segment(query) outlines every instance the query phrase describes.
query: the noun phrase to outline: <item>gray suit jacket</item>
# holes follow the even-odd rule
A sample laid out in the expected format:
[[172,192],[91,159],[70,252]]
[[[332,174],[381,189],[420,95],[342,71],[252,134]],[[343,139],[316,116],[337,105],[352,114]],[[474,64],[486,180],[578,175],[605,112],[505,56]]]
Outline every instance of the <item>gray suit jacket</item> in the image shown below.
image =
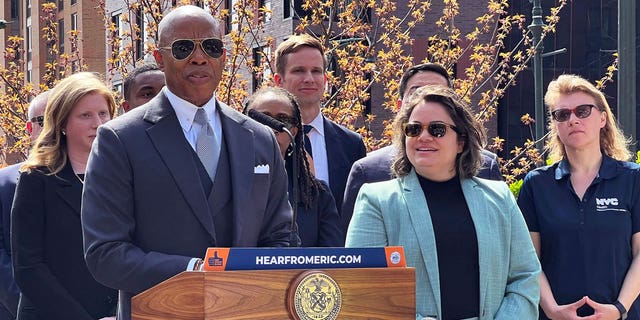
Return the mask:
[[[480,287],[480,319],[538,319],[539,288],[538,279],[540,266],[524,221],[513,196],[505,183],[476,178],[461,180],[462,189],[470,211],[477,234],[479,255]],[[438,265],[438,254],[436,248],[434,233],[426,200],[414,170],[409,175],[392,180],[363,185],[357,200],[352,221],[346,239],[346,247],[403,246],[408,266],[416,269],[416,309],[418,314],[441,319],[440,288]]]
[[[106,285],[120,290],[119,319],[129,319],[130,296],[141,292],[185,270],[191,257],[204,257],[206,248],[215,245],[215,233],[211,208],[200,181],[199,166],[193,150],[184,136],[174,111],[165,95],[160,93],[148,103],[100,127],[89,158],[83,195],[82,214],[86,262],[95,278]],[[232,245],[240,247],[271,246],[288,246],[292,215],[292,211],[287,199],[287,178],[282,158],[273,133],[264,126],[218,102],[217,110],[221,118],[223,138],[226,144],[231,170],[232,212],[225,213],[233,216]],[[268,173],[255,172],[257,165],[268,166]]]

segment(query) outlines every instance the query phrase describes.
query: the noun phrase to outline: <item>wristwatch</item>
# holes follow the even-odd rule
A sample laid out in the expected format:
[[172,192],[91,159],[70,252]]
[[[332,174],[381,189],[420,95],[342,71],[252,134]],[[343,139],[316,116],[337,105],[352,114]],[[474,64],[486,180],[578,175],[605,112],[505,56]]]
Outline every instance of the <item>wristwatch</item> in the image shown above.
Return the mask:
[[618,310],[620,313],[620,320],[626,320],[627,318],[627,311],[625,307],[617,300],[612,304],[618,309]]

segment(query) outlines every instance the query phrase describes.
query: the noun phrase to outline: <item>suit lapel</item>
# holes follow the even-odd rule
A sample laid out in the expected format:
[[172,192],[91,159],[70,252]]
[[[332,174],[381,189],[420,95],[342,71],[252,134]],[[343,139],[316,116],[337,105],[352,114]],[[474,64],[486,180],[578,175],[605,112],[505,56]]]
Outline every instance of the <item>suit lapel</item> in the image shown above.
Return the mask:
[[81,199],[82,189],[83,185],[74,174],[72,166],[68,163],[67,163],[61,172],[55,175],[55,180],[57,184],[56,192],[64,202],[72,208],[75,213],[79,216],[81,211]]
[[487,218],[488,207],[485,200],[486,196],[479,188],[475,180],[471,179],[463,179],[461,183],[464,196],[471,214],[475,229],[478,243],[479,269],[479,284],[480,312],[484,310],[486,294],[488,289],[489,276],[493,270],[489,270],[491,254],[481,254],[489,252],[498,252],[492,248],[491,233],[485,231],[495,229],[491,224],[491,220]]
[[424,193],[419,183],[416,173],[412,170],[409,174],[402,179],[403,192],[408,209],[410,218],[417,238],[420,251],[425,265],[427,269],[427,273],[432,291],[431,293],[436,301],[438,315],[442,315],[441,308],[439,272],[434,231]]
[[222,103],[218,103],[222,126],[223,137],[227,146],[230,168],[230,175],[233,199],[234,224],[233,241],[234,246],[242,243],[242,239],[245,239],[244,234],[245,230],[243,221],[247,223],[243,216],[244,213],[250,213],[252,202],[241,195],[249,193],[253,184],[254,176],[255,156],[254,137],[252,131],[242,126],[246,120],[238,113]]
[[166,165],[183,197],[191,208],[193,213],[211,236],[215,240],[215,232],[212,218],[205,193],[201,186],[197,165],[192,154],[192,149],[185,137],[174,110],[165,95],[161,92],[149,103],[149,107],[143,118],[153,124],[146,130],[149,137],[161,158]]

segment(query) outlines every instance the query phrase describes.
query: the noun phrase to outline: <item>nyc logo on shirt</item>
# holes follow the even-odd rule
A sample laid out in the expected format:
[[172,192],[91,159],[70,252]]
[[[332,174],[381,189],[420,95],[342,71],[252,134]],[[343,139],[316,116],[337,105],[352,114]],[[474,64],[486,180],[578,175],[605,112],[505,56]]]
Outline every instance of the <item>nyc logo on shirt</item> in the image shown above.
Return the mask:
[[599,211],[617,211],[626,212],[628,211],[624,208],[618,208],[619,203],[618,198],[613,197],[611,198],[596,198],[596,210]]

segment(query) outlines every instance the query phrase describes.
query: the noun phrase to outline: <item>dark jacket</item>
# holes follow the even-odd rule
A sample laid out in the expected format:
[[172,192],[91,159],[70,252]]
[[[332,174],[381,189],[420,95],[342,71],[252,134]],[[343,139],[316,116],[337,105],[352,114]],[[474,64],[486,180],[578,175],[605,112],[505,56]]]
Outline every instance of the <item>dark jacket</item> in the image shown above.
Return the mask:
[[95,319],[116,314],[117,291],[99,284],[90,274],[85,262],[83,252],[83,238],[80,217],[81,198],[83,185],[73,172],[72,166],[68,163],[58,175],[46,175],[43,171],[33,170],[29,173],[21,173],[17,188],[12,212],[11,227],[11,241],[15,281],[22,290],[23,297],[18,312],[18,319]]

